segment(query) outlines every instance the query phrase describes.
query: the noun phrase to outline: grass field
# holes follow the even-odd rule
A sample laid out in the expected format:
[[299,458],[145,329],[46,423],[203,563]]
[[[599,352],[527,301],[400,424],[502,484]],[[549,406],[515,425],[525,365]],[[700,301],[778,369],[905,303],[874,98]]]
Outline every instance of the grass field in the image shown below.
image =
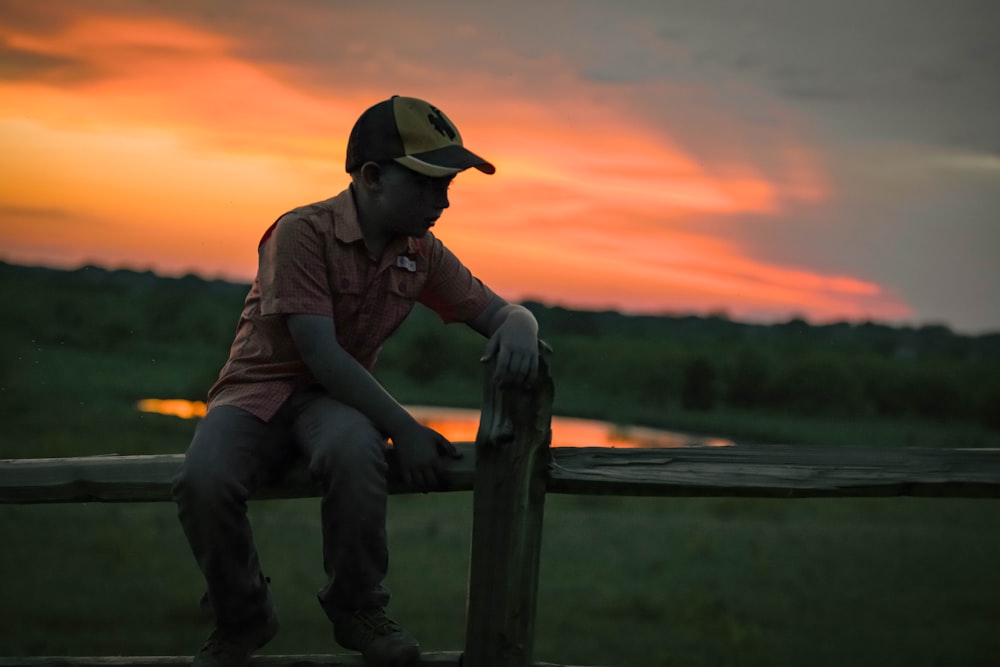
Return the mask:
[[[550,496],[547,508],[536,646],[538,659],[597,665],[995,665],[1000,652],[1000,534],[1000,501],[907,499],[842,500],[645,499]],[[6,573],[0,610],[0,655],[190,654],[211,628],[196,608],[202,585],[169,503],[157,504],[0,507],[5,546],[0,552],[0,571]],[[469,493],[392,497],[390,528],[392,612],[418,635],[428,650],[452,650],[462,647],[471,508]],[[321,583],[316,501],[296,500],[252,504],[251,512],[265,569],[272,580],[284,628],[267,653],[303,653],[336,651],[314,593]]]
[[[636,666],[1000,666],[1000,500],[898,499],[763,500],[548,497],[535,657],[576,664]],[[0,655],[192,654],[211,628],[196,605],[203,586],[169,503],[106,505],[0,506]],[[0,457],[183,452],[195,422],[136,412],[135,401],[146,397],[189,397],[204,389],[218,365],[219,349],[152,346],[141,340],[112,349],[36,343],[0,332]],[[471,514],[469,493],[392,497],[390,514],[392,613],[416,633],[428,651],[462,648]],[[267,653],[307,653],[337,650],[314,595],[322,582],[316,500],[253,503],[251,511],[266,572],[272,578],[284,628]],[[662,426],[754,441],[902,446],[1000,446],[1000,432],[971,424],[887,419],[812,419],[719,410],[709,413],[675,411]],[[464,405],[441,386],[423,387],[387,376],[401,401]],[[562,399],[581,388],[557,386],[556,411]]]

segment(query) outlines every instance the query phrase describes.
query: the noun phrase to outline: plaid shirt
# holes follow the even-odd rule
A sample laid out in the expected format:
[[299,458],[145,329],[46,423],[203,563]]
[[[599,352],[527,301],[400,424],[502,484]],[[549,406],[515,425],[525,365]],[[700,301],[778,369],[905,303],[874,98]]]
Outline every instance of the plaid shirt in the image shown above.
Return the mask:
[[379,261],[368,256],[350,187],[333,198],[295,209],[279,218],[264,235],[259,246],[259,270],[246,299],[228,359],[209,393],[209,408],[225,404],[240,407],[268,422],[294,390],[317,383],[300,356],[282,316],[297,313],[333,316],[338,343],[366,368],[371,369],[385,340],[397,329],[418,300],[436,312],[446,322],[469,322],[482,312],[494,295],[430,232],[424,238],[400,237],[390,242]]

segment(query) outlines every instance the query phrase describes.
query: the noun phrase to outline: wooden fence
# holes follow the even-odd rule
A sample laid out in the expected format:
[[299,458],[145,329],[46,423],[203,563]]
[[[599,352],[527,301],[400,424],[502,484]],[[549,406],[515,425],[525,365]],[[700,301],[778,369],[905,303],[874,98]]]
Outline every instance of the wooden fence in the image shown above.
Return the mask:
[[[492,383],[493,365],[487,368],[480,425],[475,443],[457,443],[465,457],[449,462],[450,491],[473,491],[473,521],[465,650],[425,654],[419,664],[476,667],[556,666],[532,660],[544,504],[547,493],[603,495],[772,497],[778,498],[888,496],[1000,497],[1000,449],[926,449],[752,445],[711,448],[629,449],[550,447],[553,386],[544,358],[539,381],[531,388],[499,388]],[[181,462],[183,455],[153,455],[0,461],[0,503],[46,503],[170,501],[170,483]],[[0,657],[0,667],[179,667],[190,664],[190,657]],[[254,667],[332,667],[364,664],[357,655],[300,655],[296,656],[255,656]],[[257,498],[299,498],[319,495],[303,467],[296,469]],[[393,493],[406,492],[395,479],[390,484]]]

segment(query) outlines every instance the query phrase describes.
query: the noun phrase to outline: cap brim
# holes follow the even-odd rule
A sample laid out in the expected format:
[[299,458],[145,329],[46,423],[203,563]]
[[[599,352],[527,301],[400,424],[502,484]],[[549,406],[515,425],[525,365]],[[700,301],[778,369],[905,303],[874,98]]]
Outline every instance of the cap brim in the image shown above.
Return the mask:
[[418,154],[395,158],[396,162],[416,172],[433,177],[439,177],[450,176],[473,167],[487,174],[495,173],[494,165],[460,145],[451,145],[442,148]]

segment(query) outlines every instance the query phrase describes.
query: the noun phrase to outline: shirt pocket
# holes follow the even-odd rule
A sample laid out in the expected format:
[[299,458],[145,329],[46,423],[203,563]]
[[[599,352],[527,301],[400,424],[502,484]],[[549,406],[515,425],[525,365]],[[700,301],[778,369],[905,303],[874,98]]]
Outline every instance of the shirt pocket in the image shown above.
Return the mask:
[[400,270],[395,270],[387,273],[386,279],[387,283],[385,286],[387,292],[394,298],[413,301],[417,301],[427,280],[428,275],[426,271],[416,271],[412,272]]
[[355,319],[363,309],[366,296],[364,284],[355,277],[331,276],[330,281],[331,291],[333,295],[333,317],[338,324],[347,319]]
[[382,289],[381,319],[380,328],[386,336],[395,330],[402,323],[418,301],[428,276],[426,271],[416,271],[412,272],[398,269],[390,271],[385,274]]

